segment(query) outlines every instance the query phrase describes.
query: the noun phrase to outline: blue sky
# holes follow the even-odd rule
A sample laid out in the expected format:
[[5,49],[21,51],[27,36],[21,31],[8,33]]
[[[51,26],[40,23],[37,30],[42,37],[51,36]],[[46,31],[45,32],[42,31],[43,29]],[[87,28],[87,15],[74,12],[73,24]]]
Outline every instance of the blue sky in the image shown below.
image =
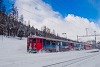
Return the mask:
[[[64,1],[60,0],[43,0],[44,2],[49,4],[52,8],[53,10],[58,12],[64,17],[69,14],[75,14],[73,15],[78,16],[86,18],[90,20],[91,20],[95,21],[99,19],[100,15],[99,17],[100,13],[100,9],[99,8],[100,4],[99,6],[100,2],[99,0],[92,0],[94,1],[90,0],[62,0]],[[7,6],[6,5],[7,11],[10,9],[11,9],[11,4],[14,3],[13,0],[4,0],[4,2]]]
[[62,0],[64,1],[60,0],[42,0],[45,2],[51,5],[54,11],[58,11],[60,13],[64,16],[66,16],[68,14],[73,14],[77,16],[83,17],[89,19],[97,20],[99,17],[99,9],[98,11],[99,7],[98,5],[100,4],[97,2],[100,2],[99,0],[89,1],[91,0]]
[[11,8],[12,4],[14,4],[14,1],[12,0],[3,0],[5,5],[6,5],[6,10],[8,13]]

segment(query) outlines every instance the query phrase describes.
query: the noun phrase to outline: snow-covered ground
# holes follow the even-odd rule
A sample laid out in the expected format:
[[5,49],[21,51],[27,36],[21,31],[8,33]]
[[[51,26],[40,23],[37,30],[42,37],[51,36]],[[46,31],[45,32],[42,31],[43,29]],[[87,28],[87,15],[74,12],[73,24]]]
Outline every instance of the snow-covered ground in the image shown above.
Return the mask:
[[[10,38],[0,36],[0,67],[44,67],[42,66],[47,67],[45,66],[52,67],[61,67],[61,64],[64,67],[100,67],[100,52],[97,52],[93,53],[90,51],[96,51],[94,50],[90,50],[74,51],[61,52],[53,53],[37,53],[33,54],[31,53],[27,53],[26,48],[27,43],[27,39],[25,38],[22,39],[24,40],[19,40],[17,37],[15,38],[10,37]],[[75,59],[78,58],[78,60]],[[58,66],[56,65],[58,64]],[[63,62],[65,63],[62,63]]]

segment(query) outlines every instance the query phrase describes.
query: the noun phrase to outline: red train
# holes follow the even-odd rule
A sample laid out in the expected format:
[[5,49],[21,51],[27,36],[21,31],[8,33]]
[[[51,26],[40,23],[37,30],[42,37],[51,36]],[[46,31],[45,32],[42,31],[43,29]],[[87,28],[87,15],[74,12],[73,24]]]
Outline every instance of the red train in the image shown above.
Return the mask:
[[86,44],[85,42],[84,47],[85,48],[83,49],[88,50],[92,49],[92,44]]
[[31,37],[27,38],[27,51],[32,52],[32,51],[36,52],[42,50],[43,46],[43,39],[38,37],[39,38],[35,37]]
[[[74,50],[75,47],[77,47],[78,49],[80,48],[81,49],[85,48],[83,47],[83,43],[81,42],[66,41],[66,40],[52,39],[52,38],[40,37],[40,36],[32,36],[27,38],[27,50],[29,52],[35,53],[39,51],[46,51],[46,52],[58,52],[58,51],[68,51],[68,50]],[[76,46],[77,45],[77,46]]]

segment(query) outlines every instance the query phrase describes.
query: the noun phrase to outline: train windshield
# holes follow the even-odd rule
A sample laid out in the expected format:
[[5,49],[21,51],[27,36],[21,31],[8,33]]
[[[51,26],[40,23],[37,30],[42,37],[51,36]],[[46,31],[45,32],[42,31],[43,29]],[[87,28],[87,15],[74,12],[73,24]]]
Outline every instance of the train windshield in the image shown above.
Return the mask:
[[42,39],[37,39],[37,43],[42,43]]
[[35,38],[31,41],[34,43],[36,43],[36,38]]

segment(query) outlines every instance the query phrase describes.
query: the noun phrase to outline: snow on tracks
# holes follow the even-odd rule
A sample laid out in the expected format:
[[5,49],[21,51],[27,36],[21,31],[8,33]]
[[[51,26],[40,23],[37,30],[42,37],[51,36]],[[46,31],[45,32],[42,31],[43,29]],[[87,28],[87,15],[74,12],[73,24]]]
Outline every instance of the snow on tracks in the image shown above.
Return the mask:
[[42,67],[65,67],[69,65],[71,65],[78,62],[85,60],[98,55],[97,53],[95,54],[89,55],[77,58],[69,60],[56,63],[44,66]]

